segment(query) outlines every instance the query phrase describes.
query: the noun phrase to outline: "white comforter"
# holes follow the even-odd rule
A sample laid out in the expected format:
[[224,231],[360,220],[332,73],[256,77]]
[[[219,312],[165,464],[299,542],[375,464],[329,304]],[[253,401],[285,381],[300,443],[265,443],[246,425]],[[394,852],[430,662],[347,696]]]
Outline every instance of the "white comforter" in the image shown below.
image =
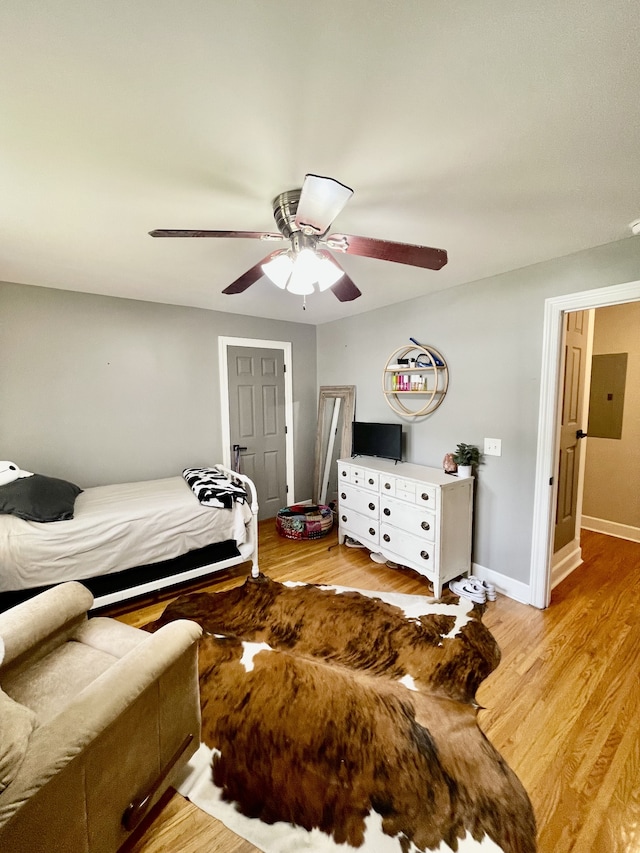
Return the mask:
[[0,592],[29,588],[102,575],[179,556],[197,548],[231,539],[239,545],[244,542],[251,511],[247,504],[236,503],[232,510],[203,507],[181,476],[164,479],[88,488],[76,498],[74,520],[45,523],[25,521],[11,515],[0,515]]

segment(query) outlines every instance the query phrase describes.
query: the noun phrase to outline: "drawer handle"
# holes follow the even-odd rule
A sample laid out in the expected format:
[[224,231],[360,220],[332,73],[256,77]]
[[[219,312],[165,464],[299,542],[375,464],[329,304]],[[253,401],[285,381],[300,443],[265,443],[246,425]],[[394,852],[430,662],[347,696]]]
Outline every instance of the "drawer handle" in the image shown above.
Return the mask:
[[386,542],[390,542],[390,537],[388,534],[384,534],[383,537],[384,541]]
[[341,476],[345,477],[347,476],[347,472],[344,470],[342,471],[341,472]]
[[369,528],[369,534],[372,536],[374,536],[376,532],[374,528],[370,527],[372,528]]
[[390,516],[391,514],[391,510],[388,508],[384,508],[383,512],[385,516]]
[[341,519],[343,522],[347,522],[347,516],[342,514]]
[[384,485],[385,489],[389,490],[391,488],[391,484],[389,483],[385,483]]
[[374,484],[374,480],[371,478],[369,478],[368,482],[371,486],[372,485]]
[[342,492],[341,495],[341,499],[344,500],[346,499],[346,493]]
[[375,510],[375,504],[372,502],[371,501],[368,505],[369,510]]
[[429,494],[427,493],[422,493],[421,498],[423,499],[421,500],[428,501],[429,499]]
[[430,525],[428,522],[424,521],[421,524],[422,529],[426,531],[427,531],[430,529]]
[[429,554],[428,552],[423,550],[420,555],[421,555],[422,559],[427,560],[429,559]]

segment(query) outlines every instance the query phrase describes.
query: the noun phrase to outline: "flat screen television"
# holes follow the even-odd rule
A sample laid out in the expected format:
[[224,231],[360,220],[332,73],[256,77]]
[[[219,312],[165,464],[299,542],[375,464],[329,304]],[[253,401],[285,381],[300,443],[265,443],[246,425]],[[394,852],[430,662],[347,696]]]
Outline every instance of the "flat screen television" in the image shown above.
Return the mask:
[[398,461],[402,460],[402,425],[394,423],[374,423],[353,421],[352,455],[374,456]]

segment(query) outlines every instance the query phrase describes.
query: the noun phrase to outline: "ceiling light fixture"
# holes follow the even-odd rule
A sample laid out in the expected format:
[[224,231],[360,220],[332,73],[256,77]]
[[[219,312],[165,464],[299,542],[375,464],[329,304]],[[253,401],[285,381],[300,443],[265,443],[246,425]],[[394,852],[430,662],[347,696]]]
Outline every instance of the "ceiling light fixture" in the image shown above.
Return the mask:
[[284,251],[276,256],[266,263],[262,265],[262,269],[265,275],[279,288],[285,289],[293,268],[293,262],[288,252]]
[[293,257],[289,251],[285,251],[266,263],[262,265],[263,272],[276,286],[295,294],[305,296],[313,293],[317,284],[319,291],[325,291],[335,284],[343,275],[344,271],[328,258],[319,256],[312,248],[301,248]]
[[636,219],[628,225],[631,230],[632,234],[636,236],[640,236],[640,219]]
[[343,209],[347,202],[353,194],[353,190],[340,182],[334,179],[308,174],[301,190],[300,199],[296,209],[305,212],[296,214],[296,226],[306,235],[321,235],[327,231],[329,226]]

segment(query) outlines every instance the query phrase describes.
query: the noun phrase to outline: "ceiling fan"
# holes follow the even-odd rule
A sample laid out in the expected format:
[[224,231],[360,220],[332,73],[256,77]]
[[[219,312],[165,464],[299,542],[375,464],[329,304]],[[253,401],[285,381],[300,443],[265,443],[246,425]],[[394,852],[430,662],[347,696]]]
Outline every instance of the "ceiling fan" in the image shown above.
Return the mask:
[[319,290],[331,289],[339,301],[350,301],[359,297],[362,293],[329,251],[369,257],[434,270],[438,270],[448,262],[446,250],[398,242],[336,233],[328,235],[330,227],[353,193],[352,189],[332,178],[307,173],[301,189],[294,189],[279,194],[273,201],[273,213],[279,232],[156,229],[148,233],[153,237],[195,237],[259,239],[265,241],[290,240],[290,248],[273,251],[221,291],[226,294],[235,294],[243,292],[265,274],[279,287],[304,296],[313,292],[316,284]]

